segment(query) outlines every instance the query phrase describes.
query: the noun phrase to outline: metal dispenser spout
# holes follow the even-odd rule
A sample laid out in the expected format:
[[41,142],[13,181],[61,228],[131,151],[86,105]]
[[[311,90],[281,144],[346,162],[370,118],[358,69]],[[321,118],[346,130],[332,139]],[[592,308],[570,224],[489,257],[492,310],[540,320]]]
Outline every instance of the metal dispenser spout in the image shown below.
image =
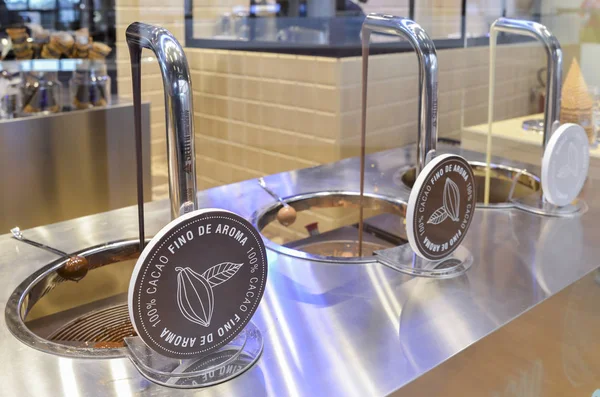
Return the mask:
[[418,102],[419,112],[417,145],[418,145],[416,170],[417,176],[436,152],[437,140],[437,107],[438,85],[438,66],[436,50],[433,42],[425,30],[415,22],[407,18],[372,13],[367,16],[363,25],[363,42],[368,44],[370,32],[389,34],[404,37],[409,41],[417,53],[419,70],[419,98]]
[[559,120],[561,103],[562,66],[563,56],[559,41],[544,25],[536,22],[523,20],[504,18],[499,18],[491,25],[490,32],[490,40],[495,43],[497,32],[504,32],[518,34],[533,37],[540,41],[544,46],[547,56],[547,76],[544,124],[543,149],[545,149],[547,143],[555,129],[559,127]]
[[163,28],[143,23],[136,22],[129,25],[126,31],[126,38],[130,52],[132,64],[138,65],[137,88],[136,84],[136,76],[132,76],[134,80],[134,100],[140,89],[139,82],[141,49],[146,48],[152,50],[156,56],[162,73],[165,98],[165,107],[167,138],[167,148],[169,179],[169,189],[171,204],[171,214],[173,219],[183,214],[197,209],[196,194],[197,190],[196,183],[193,112],[193,94],[190,75],[187,60],[181,45],[170,32]]

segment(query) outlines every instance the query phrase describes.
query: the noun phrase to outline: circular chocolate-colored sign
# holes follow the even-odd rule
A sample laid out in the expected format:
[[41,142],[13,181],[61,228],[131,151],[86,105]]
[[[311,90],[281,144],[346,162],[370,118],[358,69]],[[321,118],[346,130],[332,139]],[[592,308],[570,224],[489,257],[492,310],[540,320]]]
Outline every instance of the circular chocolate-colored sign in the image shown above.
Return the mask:
[[181,216],[164,227],[146,246],[135,266],[129,287],[128,300],[130,318],[140,338],[151,348],[161,355],[181,359],[197,357],[224,346],[241,332],[250,320],[256,310],[264,292],[267,278],[267,264],[265,247],[259,234],[250,223],[240,216],[224,210],[204,209]]
[[442,259],[452,253],[460,244],[464,238],[472,220],[476,204],[475,189],[475,179],[471,167],[465,159],[458,155],[446,154],[437,157],[430,161],[419,174],[411,191],[408,204],[406,220],[408,240],[414,252],[422,258],[434,261]]
[[579,125],[567,123],[561,126],[552,134],[545,149],[542,161],[542,188],[546,198],[551,203],[558,206],[564,206],[574,201],[581,191],[587,177],[589,165],[589,142],[584,129]]

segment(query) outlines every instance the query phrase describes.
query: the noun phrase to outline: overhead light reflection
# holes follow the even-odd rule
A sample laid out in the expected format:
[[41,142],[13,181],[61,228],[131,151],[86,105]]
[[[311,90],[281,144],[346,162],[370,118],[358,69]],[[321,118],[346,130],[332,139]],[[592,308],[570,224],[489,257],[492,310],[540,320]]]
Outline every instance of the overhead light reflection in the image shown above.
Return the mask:
[[271,294],[269,301],[274,315],[278,320],[278,329],[281,331],[282,337],[285,341],[289,354],[292,356],[295,366],[300,369],[302,368],[302,364],[299,357],[298,350],[293,337],[287,320],[284,312],[281,307],[279,300],[275,294]]
[[110,360],[110,367],[115,395],[121,397],[130,397],[133,395],[130,388],[129,383],[129,376],[127,376],[127,369],[124,364],[124,360]]
[[288,353],[286,348],[287,344],[282,344],[282,339],[279,334],[280,326],[279,322],[274,320],[272,306],[273,294],[266,294],[263,299],[263,305],[262,309],[263,317],[267,326],[269,338],[272,342],[272,350],[276,357],[283,381],[287,390],[286,396],[299,396],[298,387],[295,383],[294,375],[290,364],[288,361]]
[[63,396],[75,397],[79,397],[80,395],[76,377],[73,367],[74,360],[65,358],[59,357],[59,373],[62,385],[63,391]]
[[[333,360],[331,368],[335,368],[335,375],[339,378],[335,383],[344,388],[344,392],[339,393],[342,395],[371,396],[382,394],[377,389],[368,374],[369,363],[364,361],[355,351],[364,348],[357,343],[349,341],[344,332],[345,326],[338,322],[336,315],[307,319],[306,323],[310,323],[313,329],[318,328],[319,330],[318,335],[335,335],[336,341],[335,346],[342,345],[341,349],[336,348],[327,338],[318,338],[321,349],[327,352],[326,356]],[[326,328],[323,319],[327,319],[331,322]],[[355,386],[360,384],[360,389]]]
[[[423,315],[425,318],[432,319],[430,326],[440,344],[446,347],[446,351],[459,351],[465,348],[471,342],[478,339],[471,329],[468,322],[464,321],[464,314],[459,311],[453,301],[445,298],[443,292],[438,289],[435,284],[426,283],[420,284],[424,287],[416,290],[411,294],[411,304],[425,312]],[[452,332],[442,332],[441,330],[447,329],[450,325],[452,328]],[[425,287],[431,290],[424,293],[422,291]],[[435,299],[435,304],[430,303]],[[437,292],[440,295],[434,296]]]
[[399,329],[401,310],[401,306],[394,295],[384,274],[380,266],[367,266],[367,274],[370,280],[386,314],[395,329]]

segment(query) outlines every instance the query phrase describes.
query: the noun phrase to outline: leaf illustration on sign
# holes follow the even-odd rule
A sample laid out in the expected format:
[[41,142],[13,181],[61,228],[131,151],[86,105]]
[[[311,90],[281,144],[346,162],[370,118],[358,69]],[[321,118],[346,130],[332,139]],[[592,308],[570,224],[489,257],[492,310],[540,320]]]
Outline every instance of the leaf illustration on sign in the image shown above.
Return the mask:
[[174,269],[178,272],[177,279],[177,303],[180,311],[185,318],[191,322],[205,327],[209,327],[214,308],[214,300],[213,287],[222,284],[234,276],[243,264],[237,264],[229,262],[224,262],[211,267],[202,274],[200,274],[188,267],[177,267]]
[[448,215],[444,207],[440,207],[431,215],[427,222],[428,224],[432,224],[436,225],[444,221],[448,216]]
[[228,280],[237,273],[242,264],[237,264],[229,262],[223,262],[212,267],[205,271],[202,275],[209,283],[212,288]]
[[569,142],[567,162],[559,169],[557,176],[562,179],[566,178],[570,176],[577,176],[578,172],[577,161],[577,150],[575,146],[572,142]]
[[443,206],[434,211],[427,221],[428,224],[438,224],[442,222],[447,218],[449,218],[455,222],[459,222],[460,194],[459,189],[455,182],[448,177],[445,182],[443,194]]

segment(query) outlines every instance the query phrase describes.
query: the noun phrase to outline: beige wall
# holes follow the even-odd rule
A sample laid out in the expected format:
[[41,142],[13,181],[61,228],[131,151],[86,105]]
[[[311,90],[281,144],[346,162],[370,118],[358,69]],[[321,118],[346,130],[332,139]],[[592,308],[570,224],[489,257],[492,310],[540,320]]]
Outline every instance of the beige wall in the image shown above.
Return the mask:
[[[358,154],[360,115],[360,87],[361,66],[359,57],[341,59],[197,49],[188,48],[187,53],[193,80],[199,188],[204,188],[334,161]],[[370,57],[367,151],[372,152],[400,146],[416,141],[417,109],[417,63],[415,53],[404,53]],[[488,48],[476,48],[439,51],[439,136],[459,139],[462,126],[482,123],[487,119],[488,71]],[[496,120],[528,114],[530,89],[536,85],[535,72],[545,64],[542,49],[526,46],[499,49],[497,76],[498,80],[495,110]],[[161,79],[157,66],[144,63],[143,96],[152,101],[152,157],[157,197],[166,192],[164,104]],[[119,70],[119,89],[125,96],[131,92],[126,59],[123,68]]]
[[[194,92],[197,147],[200,184],[203,188],[333,161],[359,154],[361,65],[359,57],[341,59],[227,51],[188,49],[187,53],[191,64]],[[367,151],[372,152],[400,146],[416,141],[417,109],[417,64],[414,52],[388,55],[371,56],[370,62]],[[488,73],[488,48],[476,48],[439,51],[439,136],[459,139],[462,125],[481,124],[487,117]],[[495,110],[496,120],[528,114],[530,89],[536,85],[535,73],[544,63],[544,53],[538,46],[501,47],[498,54],[498,84]]]
[[192,68],[199,175],[199,184],[203,188],[293,169],[302,168],[331,161],[340,158],[338,141],[339,135],[339,106],[338,77],[339,63],[336,59],[303,57],[241,52],[188,49],[187,54]]

